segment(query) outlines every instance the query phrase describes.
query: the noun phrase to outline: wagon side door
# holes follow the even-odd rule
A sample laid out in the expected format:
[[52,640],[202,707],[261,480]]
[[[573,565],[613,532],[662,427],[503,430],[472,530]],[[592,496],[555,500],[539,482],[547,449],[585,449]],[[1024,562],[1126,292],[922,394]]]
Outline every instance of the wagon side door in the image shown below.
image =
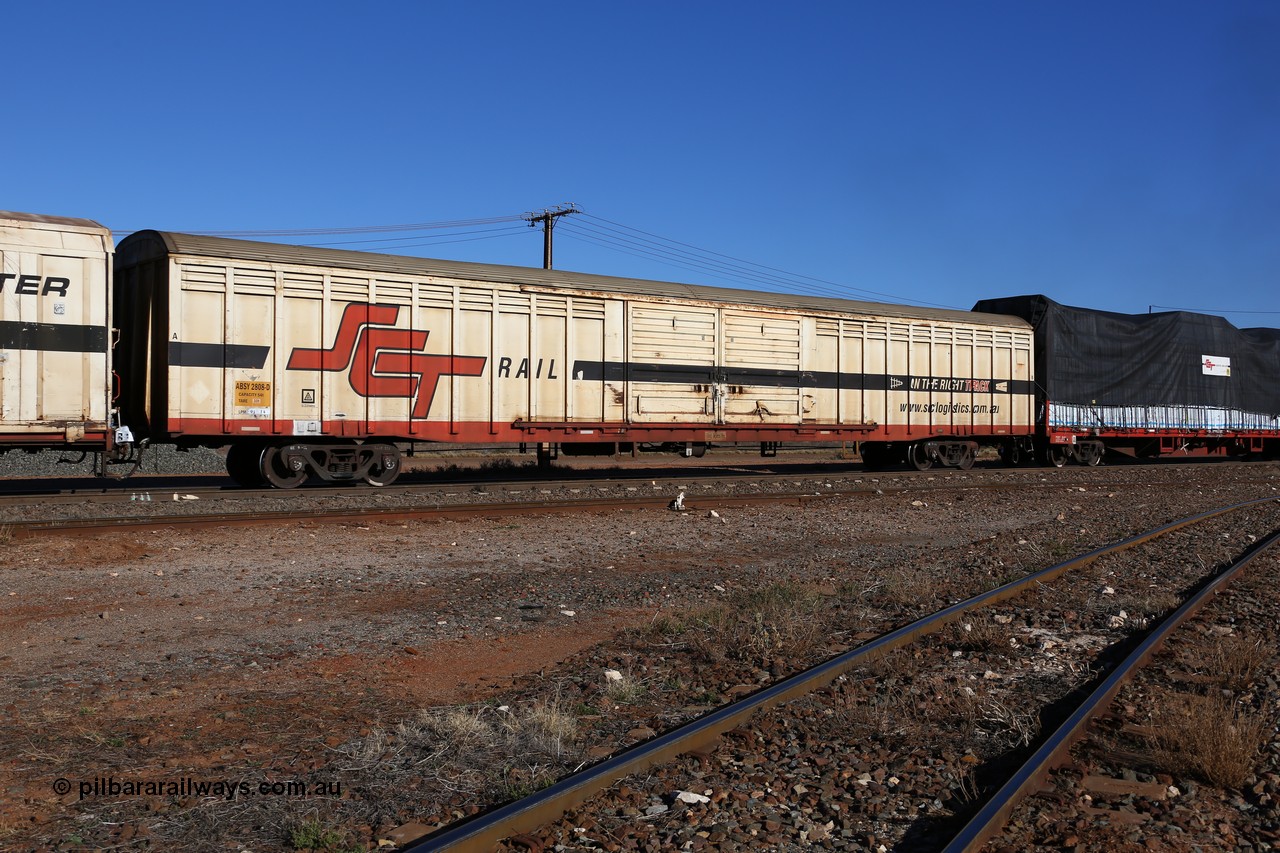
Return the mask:
[[693,305],[632,303],[628,306],[627,377],[628,419],[635,423],[713,423],[719,421],[714,386],[716,381],[718,309]]
[[[723,386],[723,423],[755,425],[775,423],[800,424],[803,409],[800,384],[801,352],[801,319],[797,316],[766,312],[723,309],[724,358],[721,379]],[[807,408],[812,408],[811,398]]]

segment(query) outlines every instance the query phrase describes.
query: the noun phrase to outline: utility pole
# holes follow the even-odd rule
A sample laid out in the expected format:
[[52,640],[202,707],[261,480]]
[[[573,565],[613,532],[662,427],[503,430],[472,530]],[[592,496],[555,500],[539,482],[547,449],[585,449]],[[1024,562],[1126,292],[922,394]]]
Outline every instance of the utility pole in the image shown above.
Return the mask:
[[522,217],[529,222],[530,227],[536,227],[540,223],[544,226],[544,248],[543,269],[552,269],[552,233],[557,218],[562,216],[582,212],[572,203],[560,205],[553,209],[546,209],[540,214],[529,213]]

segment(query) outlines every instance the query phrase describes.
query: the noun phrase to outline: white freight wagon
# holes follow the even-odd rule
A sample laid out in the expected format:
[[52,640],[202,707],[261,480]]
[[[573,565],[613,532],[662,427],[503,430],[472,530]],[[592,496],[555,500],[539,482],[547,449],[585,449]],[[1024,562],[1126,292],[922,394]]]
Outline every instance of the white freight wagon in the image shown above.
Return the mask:
[[31,450],[58,447],[98,452],[111,442],[111,408],[110,296],[113,246],[109,230],[91,220],[0,211],[0,451],[21,447]]
[[370,254],[147,231],[123,239],[117,251],[115,314],[122,336],[117,361],[128,378],[122,393],[123,422],[150,441],[229,446],[228,469],[239,481],[295,486],[310,476],[389,483],[399,471],[398,441],[522,443],[574,451],[610,452],[619,446],[681,447],[696,455],[707,443],[751,441],[767,450],[783,442],[859,440],[873,463],[906,458],[923,468],[935,461],[968,467],[979,442],[1021,447],[1033,426],[1030,325],[1013,317],[714,288],[543,270]]

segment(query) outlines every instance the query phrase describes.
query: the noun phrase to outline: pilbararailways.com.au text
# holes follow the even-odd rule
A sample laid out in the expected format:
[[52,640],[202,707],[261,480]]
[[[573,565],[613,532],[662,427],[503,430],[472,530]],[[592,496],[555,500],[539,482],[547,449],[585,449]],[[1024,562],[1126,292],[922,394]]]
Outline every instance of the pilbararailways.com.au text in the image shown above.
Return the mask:
[[191,777],[176,779],[151,779],[110,776],[74,781],[59,777],[51,786],[60,797],[77,790],[80,799],[107,797],[208,797],[224,799],[228,801],[255,796],[283,796],[296,797],[319,796],[341,796],[341,781],[303,780],[264,780],[256,783],[234,779],[199,779]]

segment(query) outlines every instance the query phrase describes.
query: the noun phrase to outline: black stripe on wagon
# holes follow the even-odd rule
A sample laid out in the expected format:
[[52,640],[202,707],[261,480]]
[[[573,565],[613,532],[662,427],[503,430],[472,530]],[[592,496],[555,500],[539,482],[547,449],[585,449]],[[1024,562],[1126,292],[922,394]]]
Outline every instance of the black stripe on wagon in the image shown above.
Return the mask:
[[270,346],[202,343],[171,341],[169,345],[169,365],[174,366],[226,368],[262,369],[269,353]]
[[675,384],[708,384],[717,383],[761,387],[792,387],[849,390],[871,390],[928,393],[1031,394],[1035,388],[1031,381],[916,376],[887,374],[838,373],[829,371],[804,371],[695,365],[583,361],[574,362],[572,374],[574,378],[586,381],[641,382]]
[[82,325],[37,323],[14,321],[0,321],[0,348],[23,350],[94,353],[107,351],[107,330],[105,326],[88,326]]

